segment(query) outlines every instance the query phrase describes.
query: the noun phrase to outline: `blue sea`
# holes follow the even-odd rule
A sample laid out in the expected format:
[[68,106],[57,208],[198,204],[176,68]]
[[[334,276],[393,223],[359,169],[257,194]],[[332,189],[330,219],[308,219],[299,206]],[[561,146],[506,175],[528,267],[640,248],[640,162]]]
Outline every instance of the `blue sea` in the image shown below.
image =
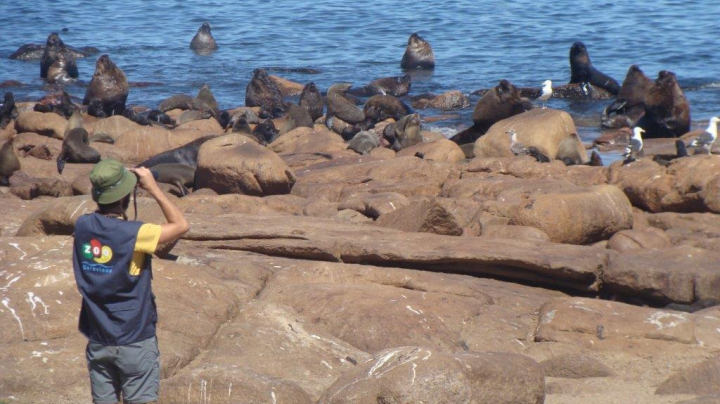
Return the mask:
[[[539,87],[545,79],[567,84],[570,76],[568,54],[572,42],[584,41],[594,66],[622,83],[629,66],[637,63],[653,80],[661,69],[675,72],[689,100],[694,128],[704,126],[710,117],[720,113],[720,1],[663,1],[517,0],[512,2],[455,0],[429,2],[390,0],[381,2],[297,1],[158,1],[136,0],[91,2],[75,0],[12,1],[0,0],[2,31],[0,38],[0,81],[16,80],[24,84],[11,89],[21,101],[38,99],[48,92],[39,76],[39,62],[8,60],[8,56],[24,43],[43,44],[49,33],[68,29],[61,36],[65,43],[76,47],[96,46],[122,68],[131,82],[149,82],[153,85],[131,89],[128,103],[151,106],[176,93],[196,94],[204,82],[209,84],[222,109],[244,105],[245,89],[255,67],[314,68],[320,73],[271,72],[299,83],[313,81],[324,91],[334,82],[345,81],[360,87],[379,77],[404,75],[399,65],[409,35],[415,31],[432,44],[438,65],[432,73],[414,73],[411,95],[459,89],[468,95],[478,89],[491,87],[504,78],[521,87]],[[572,101],[551,99],[548,105],[571,113],[582,138],[589,141],[600,134],[600,114],[609,101]],[[192,38],[203,21],[209,22],[220,49],[208,56],[197,55],[188,48]],[[471,123],[472,106],[425,127],[440,129],[449,135]],[[81,80],[90,81],[97,56],[78,60]],[[67,89],[74,97],[83,98],[85,87],[75,84]],[[424,110],[422,116],[449,115],[445,112]]]

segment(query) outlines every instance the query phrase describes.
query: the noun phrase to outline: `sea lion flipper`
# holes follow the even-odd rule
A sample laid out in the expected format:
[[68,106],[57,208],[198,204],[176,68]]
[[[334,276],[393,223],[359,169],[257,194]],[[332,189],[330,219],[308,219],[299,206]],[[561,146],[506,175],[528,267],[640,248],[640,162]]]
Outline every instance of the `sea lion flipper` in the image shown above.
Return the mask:
[[62,175],[64,168],[65,164],[65,160],[59,156],[58,155],[57,161],[56,159],[58,173]]

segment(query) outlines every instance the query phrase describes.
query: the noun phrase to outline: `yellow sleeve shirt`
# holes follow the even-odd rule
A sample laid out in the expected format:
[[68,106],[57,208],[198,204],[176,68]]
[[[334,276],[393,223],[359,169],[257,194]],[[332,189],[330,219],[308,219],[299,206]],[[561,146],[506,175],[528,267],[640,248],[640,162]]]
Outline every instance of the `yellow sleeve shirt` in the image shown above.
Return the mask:
[[159,225],[151,224],[143,224],[139,229],[134,250],[133,258],[130,265],[129,273],[133,276],[138,276],[145,263],[145,254],[155,254],[161,233],[161,228]]

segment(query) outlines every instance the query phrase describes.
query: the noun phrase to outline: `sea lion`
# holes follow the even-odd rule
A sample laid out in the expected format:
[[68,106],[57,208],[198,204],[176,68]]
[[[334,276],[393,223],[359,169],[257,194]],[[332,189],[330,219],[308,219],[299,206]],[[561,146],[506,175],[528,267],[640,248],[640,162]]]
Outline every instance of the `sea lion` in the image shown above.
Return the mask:
[[0,186],[9,186],[9,177],[15,172],[21,170],[21,165],[14,149],[12,140],[7,140],[0,149]]
[[570,60],[571,74],[570,84],[575,83],[583,83],[587,82],[604,89],[615,95],[619,94],[620,86],[617,81],[594,68],[592,64],[586,47],[582,42],[578,41],[571,46],[569,56]]
[[41,61],[40,66],[40,78],[47,78],[48,70],[57,59],[62,52],[66,59],[66,70],[71,78],[78,78],[79,74],[76,61],[74,56],[67,48],[57,33],[51,33],[48,37]]
[[372,121],[375,123],[391,118],[397,121],[406,115],[412,112],[410,108],[397,98],[391,95],[376,95],[369,98],[364,107],[363,111],[367,119]]
[[390,77],[377,79],[373,81],[368,85],[357,89],[352,89],[348,90],[348,94],[364,97],[368,97],[376,95],[391,95],[397,97],[403,96],[409,94],[412,79],[409,73],[401,77]]
[[199,91],[196,99],[201,101],[212,111],[214,116],[217,116],[220,112],[218,104],[215,98],[210,89],[208,84],[204,84]]
[[122,114],[125,109],[125,105],[128,95],[128,82],[125,75],[122,70],[113,63],[107,55],[102,55],[96,62],[96,68],[93,76],[90,82],[83,100],[83,105],[88,105],[92,99],[98,99],[102,102],[103,111],[109,116]]
[[528,100],[521,97],[519,92],[515,86],[507,80],[502,79],[496,87],[485,93],[477,103],[473,112],[473,126],[457,134],[450,139],[460,145],[468,143],[474,143],[480,136],[484,135],[491,126],[499,121],[521,113],[533,108],[532,103]]
[[158,109],[162,112],[166,112],[175,109],[204,111],[212,109],[204,101],[184,94],[176,94],[160,102]]
[[384,137],[390,141],[392,145],[391,148],[397,152],[403,149],[419,143],[423,142],[420,119],[419,114],[418,113],[407,115],[395,123],[388,125],[384,131]]
[[18,119],[19,113],[15,103],[14,94],[11,92],[5,92],[2,107],[0,107],[0,129],[4,129],[12,119]]
[[149,168],[154,178],[157,182],[169,184],[176,186],[183,197],[190,192],[187,188],[194,188],[195,176],[196,168],[188,165],[175,163],[171,163],[167,164],[159,164]]
[[61,175],[67,162],[74,163],[86,163],[91,164],[98,163],[101,159],[100,153],[93,148],[89,146],[89,136],[85,128],[75,128],[70,130],[63,141],[61,152],[56,159],[58,172]]
[[218,49],[218,46],[211,32],[211,28],[208,22],[204,22],[195,35],[191,41],[190,45],[190,49],[197,51],[198,53],[202,53]]
[[406,69],[435,69],[435,57],[431,45],[416,33],[414,33],[409,37],[406,49],[401,61],[401,68]]
[[68,85],[74,83],[76,80],[69,75],[68,70],[68,62],[67,57],[65,53],[59,52],[57,58],[54,62],[49,68],[47,72],[47,80],[49,84],[55,84]]
[[645,102],[645,95],[653,85],[653,81],[645,75],[643,71],[636,65],[632,65],[629,69],[624,80],[621,88],[615,101],[604,109],[601,121],[602,127],[607,128],[631,127],[633,123],[639,119],[644,112]]
[[63,91],[61,94],[60,101],[57,103],[49,103],[39,102],[34,105],[33,110],[37,112],[42,112],[44,113],[53,112],[67,119],[72,116],[75,111],[79,109],[72,101],[70,96],[67,92]]
[[255,69],[252,78],[246,88],[245,106],[250,107],[261,107],[265,106],[271,110],[274,116],[283,111],[282,96],[280,91],[277,86],[269,77],[264,69]]
[[360,109],[352,102],[345,97],[345,93],[352,85],[348,83],[338,83],[332,85],[328,90],[326,99],[327,105],[327,114],[328,118],[332,117],[336,117],[349,124],[358,124],[363,122],[366,118],[364,112]]
[[63,138],[67,137],[70,131],[77,128],[83,128],[83,121],[82,114],[78,108],[73,113],[68,120],[64,133]]
[[371,150],[372,150],[380,146],[380,139],[374,132],[370,131],[362,131],[357,133],[348,144],[348,149],[352,150],[360,154],[365,155],[369,154]]
[[305,85],[300,96],[299,105],[307,109],[313,121],[315,121],[323,115],[324,105],[324,101],[322,96],[313,81]]
[[108,116],[105,111],[103,105],[102,101],[98,98],[93,98],[88,105],[87,110],[88,115],[98,118],[105,118]]
[[242,116],[238,116],[233,125],[231,132],[234,133],[240,133],[249,135],[252,134],[252,130],[249,125],[249,124],[245,115],[240,115]]
[[175,121],[166,114],[156,109],[150,109],[139,112],[137,112],[132,108],[126,108],[123,114],[123,116],[142,126],[159,125],[166,127],[175,127]]
[[267,119],[262,121],[254,128],[252,132],[252,136],[256,138],[261,144],[266,145],[271,143],[280,135],[272,120]]
[[[47,46],[40,44],[26,44],[21,46],[9,56],[9,59],[16,60],[24,60],[28,61],[33,60],[41,60]],[[77,59],[84,58],[96,54],[100,52],[98,48],[90,46],[86,46],[77,48],[67,45],[64,46],[72,56]]]
[[677,81],[675,74],[669,71],[660,71],[657,79],[647,92],[645,97],[644,108],[645,113],[638,121],[636,125],[642,127],[645,131],[644,138],[657,138],[678,137],[690,131],[690,106]]
[[166,164],[175,163],[184,164],[193,167],[197,167],[197,159],[199,148],[207,141],[215,137],[215,135],[210,135],[195,140],[177,148],[158,154],[139,164],[138,167],[143,167],[150,168],[160,164]]
[[281,136],[286,133],[291,131],[296,128],[303,127],[313,128],[314,122],[307,109],[291,103],[287,109],[288,111],[285,116],[285,121],[279,131],[278,136]]
[[558,146],[555,158],[564,162],[566,166],[585,164],[583,157],[578,150],[578,144],[582,142],[574,132],[572,135],[562,140]]

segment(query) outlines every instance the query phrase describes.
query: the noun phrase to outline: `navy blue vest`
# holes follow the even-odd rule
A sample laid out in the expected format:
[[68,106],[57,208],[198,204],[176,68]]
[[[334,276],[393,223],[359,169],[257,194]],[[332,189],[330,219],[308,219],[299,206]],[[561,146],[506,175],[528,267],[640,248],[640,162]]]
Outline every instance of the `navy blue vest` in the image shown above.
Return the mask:
[[90,341],[104,345],[127,345],[155,336],[157,317],[156,308],[151,288],[151,256],[145,256],[145,264],[138,276],[130,276],[129,270],[133,255],[138,232],[143,223],[120,220],[94,213],[78,218],[75,228],[73,259],[75,277],[78,288],[83,298],[79,324],[79,329]]

